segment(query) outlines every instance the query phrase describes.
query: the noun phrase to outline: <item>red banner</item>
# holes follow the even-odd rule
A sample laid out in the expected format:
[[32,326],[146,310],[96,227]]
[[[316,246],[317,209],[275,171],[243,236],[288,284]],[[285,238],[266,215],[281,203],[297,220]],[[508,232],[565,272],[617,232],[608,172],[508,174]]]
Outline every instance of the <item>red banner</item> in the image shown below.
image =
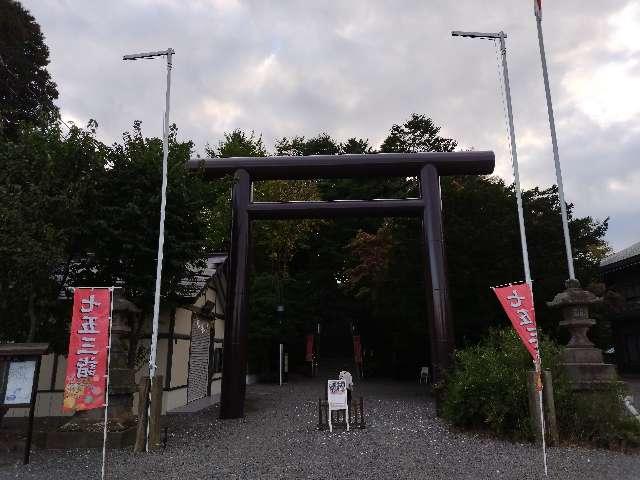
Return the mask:
[[312,334],[308,334],[306,337],[306,350],[305,361],[310,362],[314,361],[313,360],[314,337],[314,335]]
[[109,288],[75,288],[74,298],[65,384],[63,406],[63,411],[87,410],[104,407],[108,356],[108,349],[111,307],[111,292]]
[[539,359],[537,331],[532,291],[529,285],[525,283],[519,284],[512,284],[505,286],[492,288],[508,316],[513,326],[527,349],[535,361]]
[[361,339],[360,335],[354,335],[353,337],[354,351],[354,359],[356,364],[362,364],[362,352]]

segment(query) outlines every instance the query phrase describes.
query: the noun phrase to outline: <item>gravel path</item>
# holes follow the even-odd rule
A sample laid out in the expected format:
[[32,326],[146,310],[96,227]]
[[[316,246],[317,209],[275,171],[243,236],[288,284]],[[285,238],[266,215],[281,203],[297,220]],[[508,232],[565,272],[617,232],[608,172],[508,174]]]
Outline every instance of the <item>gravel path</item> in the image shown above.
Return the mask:
[[[505,442],[454,432],[435,416],[433,402],[418,385],[386,381],[359,384],[357,394],[365,397],[367,428],[362,430],[323,432],[316,430],[318,397],[322,395],[322,382],[298,379],[282,387],[274,385],[249,386],[245,419],[219,421],[217,406],[195,414],[168,416],[169,439],[166,451],[134,456],[129,449],[108,451],[108,478],[117,479],[273,479],[543,479],[540,449],[531,445]],[[604,451],[562,447],[549,449],[549,479],[640,479],[640,455],[628,455]],[[0,466],[0,479],[99,479],[100,450],[34,451],[30,466]]]

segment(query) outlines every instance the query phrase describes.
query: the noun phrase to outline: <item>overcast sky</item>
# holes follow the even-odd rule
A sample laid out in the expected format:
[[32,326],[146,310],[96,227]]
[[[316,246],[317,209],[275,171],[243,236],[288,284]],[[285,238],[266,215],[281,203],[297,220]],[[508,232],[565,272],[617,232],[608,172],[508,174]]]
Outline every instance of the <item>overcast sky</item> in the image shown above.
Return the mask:
[[[353,136],[368,138],[376,148],[394,123],[402,123],[412,112],[429,114],[462,147],[496,151],[497,173],[511,183],[512,177],[495,46],[492,41],[451,38],[450,30],[506,31],[521,180],[526,187],[555,183],[554,171],[532,0],[308,1],[173,0],[82,1],[23,0],[41,26],[51,53],[50,71],[59,88],[62,117],[84,126],[90,117],[98,120],[100,138],[112,143],[139,118],[146,136],[161,136],[165,81],[163,61],[122,62],[122,54],[175,48],[170,121],[177,123],[182,137],[192,139],[201,155],[207,143],[215,145],[225,132],[237,128],[262,134],[268,150],[279,137],[326,132],[341,141]],[[566,197],[576,205],[577,214],[611,219],[608,240],[616,251],[640,240],[640,0],[545,0],[543,19]]]

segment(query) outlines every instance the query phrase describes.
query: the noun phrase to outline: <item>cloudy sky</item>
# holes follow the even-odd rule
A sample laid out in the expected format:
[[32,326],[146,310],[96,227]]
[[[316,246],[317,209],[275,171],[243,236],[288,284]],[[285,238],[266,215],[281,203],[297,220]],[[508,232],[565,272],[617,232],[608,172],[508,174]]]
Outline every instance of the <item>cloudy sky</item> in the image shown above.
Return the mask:
[[[498,155],[496,172],[510,182],[512,178],[496,51],[492,41],[451,38],[450,30],[506,31],[518,152],[524,186],[555,184],[555,180],[532,0],[348,0],[321,1],[163,0],[112,0],[108,1],[22,0],[41,26],[52,54],[50,70],[58,86],[63,118],[84,125],[90,117],[100,122],[100,138],[112,143],[139,118],[147,135],[161,136],[165,81],[163,61],[122,62],[122,54],[175,48],[172,90],[171,121],[177,123],[182,137],[193,139],[200,154],[207,143],[216,144],[224,132],[237,128],[259,132],[270,150],[278,137],[326,132],[340,140],[353,136],[368,138],[377,147],[393,123],[401,123],[413,112],[428,114],[465,148],[492,149]],[[543,21],[567,201],[575,203],[577,214],[611,218],[608,239],[616,251],[640,240],[640,0],[545,0]]]

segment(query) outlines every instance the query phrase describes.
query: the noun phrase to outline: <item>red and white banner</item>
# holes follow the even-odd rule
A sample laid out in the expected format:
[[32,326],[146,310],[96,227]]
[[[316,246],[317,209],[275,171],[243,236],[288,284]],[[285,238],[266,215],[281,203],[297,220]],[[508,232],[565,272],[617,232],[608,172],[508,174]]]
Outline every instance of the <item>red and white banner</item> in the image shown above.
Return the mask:
[[103,407],[105,403],[105,392],[108,361],[108,352],[111,306],[111,290],[107,288],[75,288],[74,298],[65,384],[63,404],[63,411],[86,410]]
[[492,288],[524,345],[532,356],[535,362],[539,359],[537,330],[532,291],[529,284],[524,283],[519,284],[510,284],[505,286]]
[[309,362],[313,362],[314,340],[314,335],[309,333],[306,337],[306,346],[305,361]]
[[356,364],[362,364],[363,359],[362,358],[362,350],[361,339],[360,335],[354,335],[353,337],[354,353],[354,359]]
[[534,12],[537,18],[542,18],[542,0],[534,0]]

